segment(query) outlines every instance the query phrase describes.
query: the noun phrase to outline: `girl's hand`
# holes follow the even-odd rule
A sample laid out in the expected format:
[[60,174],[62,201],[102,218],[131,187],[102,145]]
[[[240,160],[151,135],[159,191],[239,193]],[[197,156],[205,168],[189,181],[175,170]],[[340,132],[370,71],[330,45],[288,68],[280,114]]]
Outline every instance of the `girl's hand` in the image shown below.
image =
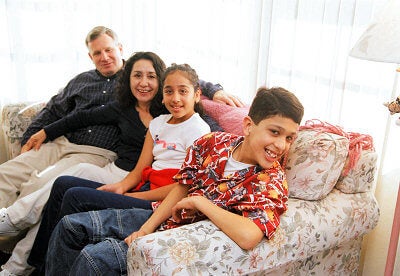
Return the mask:
[[33,148],[35,150],[39,150],[43,142],[46,140],[47,136],[44,130],[44,129],[41,130],[31,136],[26,143],[21,149],[21,153],[27,152]]
[[148,234],[143,231],[144,230],[139,229],[138,231],[134,232],[130,235],[124,239],[125,243],[129,246],[136,238],[141,237],[146,235]]
[[125,191],[120,183],[115,183],[113,184],[106,184],[99,187],[96,189],[99,190],[109,192],[115,193],[118,194],[124,194]]

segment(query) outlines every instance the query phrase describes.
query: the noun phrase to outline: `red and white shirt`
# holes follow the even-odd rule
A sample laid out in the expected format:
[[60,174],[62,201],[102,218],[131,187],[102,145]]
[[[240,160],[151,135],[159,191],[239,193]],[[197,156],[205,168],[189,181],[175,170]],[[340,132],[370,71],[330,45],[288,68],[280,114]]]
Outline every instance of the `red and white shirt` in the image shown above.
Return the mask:
[[[288,199],[288,188],[284,171],[278,162],[274,162],[272,166],[267,169],[263,169],[259,166],[252,165],[244,169],[238,171],[224,178],[225,166],[235,147],[243,141],[245,137],[223,132],[214,132],[205,135],[195,141],[193,145],[189,148],[186,158],[179,172],[174,178],[180,184],[191,185],[187,196],[204,196],[218,206],[224,209],[251,219],[265,234],[267,238],[271,238],[279,224],[279,218],[281,214],[285,212],[287,208],[286,203]],[[174,228],[181,225],[195,222],[206,218],[203,214],[199,213],[194,216],[184,220],[179,224],[170,218],[160,226],[162,230]]]

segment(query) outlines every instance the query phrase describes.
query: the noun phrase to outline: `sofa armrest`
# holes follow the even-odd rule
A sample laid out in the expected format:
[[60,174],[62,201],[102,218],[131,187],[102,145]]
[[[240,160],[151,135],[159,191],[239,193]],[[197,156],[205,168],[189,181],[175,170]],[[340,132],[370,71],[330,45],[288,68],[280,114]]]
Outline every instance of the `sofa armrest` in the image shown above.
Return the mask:
[[[212,223],[207,220],[161,232],[157,232],[137,239],[130,246],[128,252],[128,275],[245,275],[259,271],[271,272],[288,263],[299,260],[304,260],[316,253],[322,251],[327,252],[322,256],[331,255],[335,248],[344,242],[361,237],[375,227],[379,218],[379,212],[377,203],[372,193],[345,194],[334,188],[328,196],[318,201],[310,201],[290,198],[288,203],[289,209],[281,218],[281,225],[271,240],[264,239],[252,250],[243,250]],[[337,256],[337,263],[343,263],[342,256]]]
[[15,157],[20,154],[21,147],[20,142],[25,131],[34,118],[37,114],[46,104],[42,102],[38,103],[23,102],[19,103],[9,104],[5,105],[2,110],[2,118],[1,125],[3,130],[4,136],[4,140],[6,144],[7,158],[11,159]]

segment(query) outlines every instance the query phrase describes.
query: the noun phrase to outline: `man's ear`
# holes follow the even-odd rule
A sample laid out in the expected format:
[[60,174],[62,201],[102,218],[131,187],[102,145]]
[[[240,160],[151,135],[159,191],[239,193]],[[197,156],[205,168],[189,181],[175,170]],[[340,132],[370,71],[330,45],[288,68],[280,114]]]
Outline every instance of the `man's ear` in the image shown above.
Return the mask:
[[90,53],[89,51],[88,54],[89,57],[92,61],[93,63],[93,58],[91,54]]
[[121,43],[118,43],[118,48],[120,51],[122,57],[123,55],[123,47]]
[[243,132],[245,136],[248,136],[250,134],[251,130],[252,127],[254,123],[250,117],[249,116],[245,116],[243,119]]

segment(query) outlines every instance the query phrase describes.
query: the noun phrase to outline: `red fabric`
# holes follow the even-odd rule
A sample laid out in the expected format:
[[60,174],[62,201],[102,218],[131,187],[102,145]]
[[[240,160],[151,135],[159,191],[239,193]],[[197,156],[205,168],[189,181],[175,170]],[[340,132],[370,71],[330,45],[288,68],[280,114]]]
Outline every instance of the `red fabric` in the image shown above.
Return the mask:
[[140,183],[135,187],[134,191],[139,191],[142,186],[148,181],[150,182],[150,190],[152,190],[174,183],[173,176],[178,173],[179,169],[171,169],[155,170],[151,167],[149,166],[145,168],[144,168],[142,172],[142,179]]

